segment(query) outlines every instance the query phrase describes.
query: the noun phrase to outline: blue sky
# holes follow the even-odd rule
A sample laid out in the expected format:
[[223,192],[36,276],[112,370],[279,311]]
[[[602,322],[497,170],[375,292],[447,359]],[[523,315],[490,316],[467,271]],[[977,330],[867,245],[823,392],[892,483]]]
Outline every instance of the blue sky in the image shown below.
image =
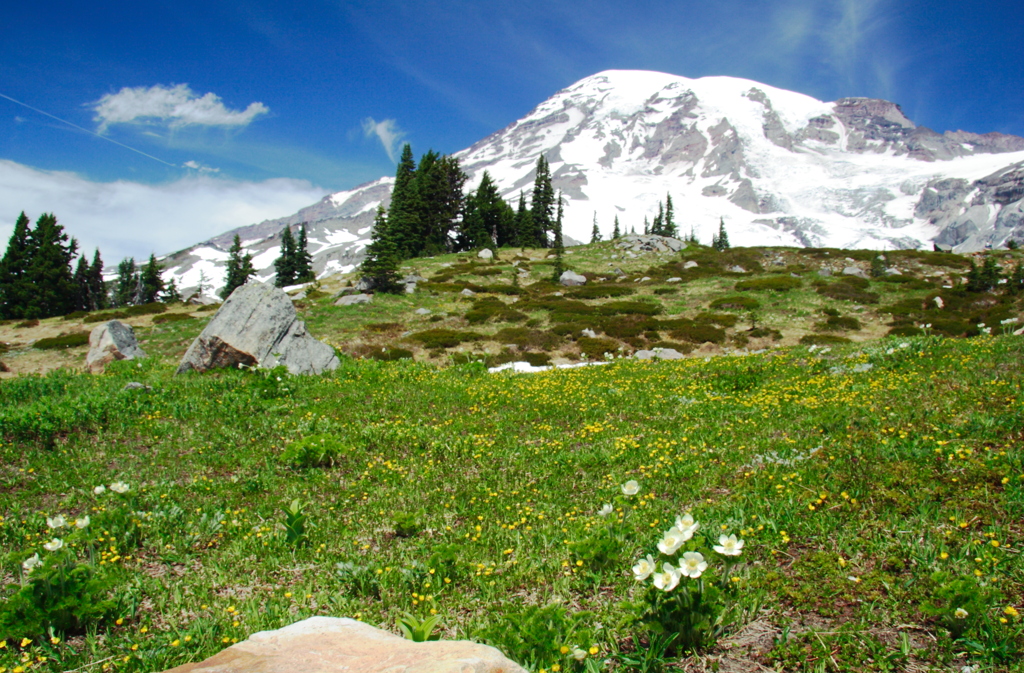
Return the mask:
[[690,77],[721,75],[744,77],[827,100],[848,96],[882,97],[899,103],[912,121],[935,129],[1024,134],[1024,15],[1018,3],[910,2],[895,0],[809,0],[689,2],[443,1],[302,2],[180,1],[76,3],[43,1],[6,6],[0,30],[0,93],[39,110],[0,97],[0,238],[5,242],[17,213],[51,211],[89,248],[98,244],[108,258],[166,253],[236,226],[293,212],[323,195],[392,173],[394,147],[407,140],[416,151],[456,152],[512,122],[559,89],[604,69],[649,69]]

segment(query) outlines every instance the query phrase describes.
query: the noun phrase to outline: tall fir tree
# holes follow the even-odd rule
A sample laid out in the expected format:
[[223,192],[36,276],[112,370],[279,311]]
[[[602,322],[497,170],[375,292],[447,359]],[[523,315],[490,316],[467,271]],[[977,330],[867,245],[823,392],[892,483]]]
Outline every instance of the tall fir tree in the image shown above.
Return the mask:
[[296,249],[296,241],[291,231],[291,227],[286,225],[282,231],[281,236],[281,241],[280,256],[274,261],[275,273],[275,287],[286,287],[294,284],[296,277],[296,270],[294,264]]
[[399,256],[397,248],[392,239],[384,208],[380,204],[377,211],[371,236],[371,242],[367,248],[365,256],[360,268],[360,274],[362,279],[367,282],[374,291],[388,293],[399,293],[404,290],[398,276]]
[[140,293],[139,304],[147,304],[157,302],[162,294],[165,288],[162,278],[162,267],[157,261],[154,254],[151,254],[149,260],[142,268],[140,274]]
[[256,273],[252,263],[252,256],[248,253],[243,254],[240,237],[237,233],[234,237],[232,245],[229,249],[229,256],[226,267],[225,285],[220,292],[221,299],[226,300],[234,290],[246,283],[248,279]]
[[489,173],[485,170],[478,188],[467,197],[465,212],[457,239],[457,245],[460,250],[471,250],[491,247],[495,245],[497,236],[503,220],[507,206],[501,198]]
[[563,218],[563,205],[560,191],[557,196],[557,213],[552,228],[553,237],[552,246],[555,256],[553,275],[555,281],[559,280],[562,274],[565,270],[563,258],[564,254],[564,250],[562,230]]
[[547,235],[553,230],[554,222],[555,196],[548,163],[542,154],[538,159],[534,187],[531,202],[531,211],[533,228],[532,245],[536,247],[547,248],[550,244]]
[[674,209],[670,193],[668,193],[666,199],[663,229],[664,233],[663,235],[674,238],[678,238],[679,233],[674,218]]
[[593,217],[593,223],[591,235],[590,243],[596,243],[602,241],[602,236],[598,227],[597,220],[596,211]]
[[86,256],[84,254],[79,257],[73,278],[76,292],[74,306],[75,311],[91,311],[90,290],[90,267]]
[[106,285],[103,276],[103,264],[99,249],[95,249],[93,259],[89,271],[89,286],[90,310],[101,310],[107,308],[109,304]]
[[658,212],[654,218],[650,228],[650,234],[655,235],[664,235],[663,223],[664,221],[664,214],[663,205],[659,200],[658,205]]
[[77,241],[66,234],[54,215],[43,213],[31,233],[31,254],[27,277],[33,289],[25,310],[25,318],[42,318],[67,314],[74,310],[76,294],[72,266],[77,250]]
[[4,256],[0,261],[0,317],[8,319],[24,317],[24,311],[28,303],[28,298],[33,290],[28,279],[28,268],[31,256],[30,221],[23,211],[17,219]]
[[306,224],[304,221],[300,226],[299,232],[296,242],[292,264],[294,271],[296,283],[303,283],[312,282],[315,278],[312,266],[312,257],[308,250],[308,241]]
[[522,247],[532,246],[534,242],[533,235],[534,231],[534,227],[532,219],[532,214],[527,207],[524,193],[521,190],[515,217],[516,240],[512,245]]
[[730,248],[730,244],[724,224],[724,218],[720,218],[720,225],[718,233],[713,238],[712,247],[719,251],[723,251]]
[[167,285],[166,289],[162,298],[163,303],[170,304],[182,302],[182,297],[176,283],[175,279],[171,278]]
[[416,254],[421,224],[419,220],[420,211],[416,177],[417,170],[410,144],[406,143],[403,147],[403,151],[396,170],[395,182],[387,215],[389,237],[396,248],[401,259],[409,258]]
[[413,188],[410,192],[414,199],[413,204],[417,211],[416,216],[412,220],[416,225],[415,236],[411,243],[409,256],[431,256],[451,250],[452,235],[462,222],[466,205],[464,194],[467,177],[457,158],[450,156],[440,156],[432,150],[421,157],[415,172]]
[[124,259],[118,264],[117,273],[117,278],[114,285],[112,305],[116,307],[132,306],[135,302],[136,289],[140,282],[139,276],[134,259],[129,257]]
[[645,215],[644,221],[643,234],[646,235],[650,234],[650,226],[648,218]]
[[619,221],[617,214],[614,218],[614,226],[612,236],[612,240],[617,240],[621,237],[621,233]]

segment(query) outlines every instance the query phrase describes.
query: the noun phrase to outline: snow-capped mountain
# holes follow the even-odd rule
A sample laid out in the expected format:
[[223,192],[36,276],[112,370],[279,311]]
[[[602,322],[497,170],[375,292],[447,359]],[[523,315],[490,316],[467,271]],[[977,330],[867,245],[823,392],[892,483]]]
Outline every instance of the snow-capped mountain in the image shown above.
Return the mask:
[[[572,238],[588,241],[594,216],[607,238],[617,215],[624,230],[641,230],[645,216],[652,217],[668,193],[673,197],[678,228],[708,242],[723,219],[733,245],[819,246],[880,249],[930,247],[936,242],[965,252],[1024,236],[1024,138],[996,133],[934,132],[907,119],[898,105],[878,99],[848,98],[829,103],[748,80],[726,77],[692,79],[647,71],[606,71],[582,80],[554,95],[520,120],[457,154],[473,188],[487,170],[507,200],[516,201],[521,190],[529,195],[538,156],[544,153],[551,167],[553,185],[566,197],[565,233]],[[264,278],[271,277],[283,226],[306,222],[316,272],[322,276],[354,269],[367,242],[377,203],[388,203],[393,178],[388,177],[330,196],[290,217],[232,230],[164,260],[182,287],[195,287],[201,271],[215,286],[222,282],[224,260],[233,235],[238,232]]]

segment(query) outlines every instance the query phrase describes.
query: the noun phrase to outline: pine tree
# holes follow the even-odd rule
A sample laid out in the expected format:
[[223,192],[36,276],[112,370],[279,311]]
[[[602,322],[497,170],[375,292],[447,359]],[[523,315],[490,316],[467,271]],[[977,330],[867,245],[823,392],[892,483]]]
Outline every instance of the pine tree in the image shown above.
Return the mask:
[[27,277],[30,258],[30,220],[23,211],[17,219],[4,256],[0,262],[0,317],[9,319],[24,317],[24,312],[32,289]]
[[413,257],[417,251],[421,225],[419,218],[419,208],[416,177],[417,170],[410,144],[406,143],[396,170],[395,185],[392,191],[390,205],[386,215],[390,237],[401,259]]
[[602,241],[602,236],[599,230],[597,222],[596,211],[593,217],[593,223],[590,243],[596,243]]
[[115,284],[113,292],[113,306],[118,307],[130,306],[134,303],[134,299],[136,292],[136,288],[139,283],[139,275],[137,271],[135,262],[133,258],[126,258],[119,263],[117,271],[118,275]]
[[377,211],[371,236],[371,242],[366,250],[366,255],[360,267],[361,278],[369,283],[373,291],[388,293],[399,293],[403,291],[403,287],[399,280],[398,270],[399,260],[397,248],[392,240],[384,208],[380,204]]
[[225,301],[233,291],[247,282],[248,278],[255,274],[255,270],[252,264],[252,257],[250,253],[243,254],[240,236],[236,234],[229,252],[229,257],[226,267],[225,287],[220,291],[220,297]]
[[730,248],[730,244],[727,233],[724,226],[724,218],[720,218],[720,227],[718,232],[713,238],[712,247],[720,252]]
[[499,229],[503,229],[503,220],[507,206],[501,198],[488,172],[484,170],[478,189],[467,197],[465,212],[457,238],[457,245],[460,250],[470,250],[488,248],[497,244]]
[[553,229],[553,213],[555,206],[555,197],[551,179],[549,166],[545,157],[542,155],[538,158],[534,188],[531,201],[531,212],[533,228],[532,245],[543,248],[549,247],[548,235]]
[[621,238],[621,234],[619,220],[617,214],[614,218],[614,225],[612,237],[612,241]]
[[167,285],[166,289],[162,298],[162,303],[169,304],[178,303],[182,302],[182,297],[173,277]]
[[664,234],[666,237],[678,238],[678,229],[674,219],[674,209],[670,193],[667,195],[665,209],[663,228]]
[[152,253],[147,263],[141,270],[140,275],[141,294],[139,304],[147,304],[156,302],[164,290],[164,285],[161,274],[162,268]]
[[552,246],[555,254],[555,260],[553,274],[553,279],[557,282],[565,270],[563,261],[564,249],[562,232],[563,214],[562,194],[559,192],[557,199],[557,214],[553,226],[553,242]]
[[90,291],[90,269],[88,261],[84,254],[79,257],[76,269],[73,277],[75,288],[75,292],[74,311],[87,311],[91,310]]
[[101,310],[107,308],[109,304],[107,294],[106,284],[103,277],[103,264],[98,247],[94,252],[92,263],[89,270],[89,294],[90,306],[89,311]]
[[77,250],[77,241],[68,237],[54,215],[44,213],[38,220],[30,236],[31,244],[27,277],[32,286],[32,293],[27,301],[24,318],[41,318],[67,314],[74,310],[76,295],[73,272],[71,266]]
[[294,263],[296,248],[296,242],[292,234],[290,226],[286,225],[283,230],[281,236],[281,243],[280,256],[275,260],[274,265],[276,274],[275,283],[275,287],[286,287],[295,284],[296,272]]
[[[438,156],[436,152],[430,151],[421,157],[418,167],[415,171],[413,189],[409,190],[413,197],[413,204],[417,211],[412,221],[418,226],[410,242],[410,256],[431,256],[448,251],[452,244],[451,234],[460,227],[460,220],[464,219],[464,211],[467,204],[463,195],[467,178],[461,167],[457,158],[450,156]],[[391,214],[395,212],[393,199]]]
[[524,193],[521,190],[515,218],[515,223],[516,237],[513,245],[521,247],[532,246],[534,242],[533,237],[534,226],[532,219],[532,214],[526,205],[526,201]]
[[643,232],[644,235],[648,235],[650,232],[650,228],[648,219],[645,215],[644,223]]
[[304,221],[300,226],[299,234],[296,242],[292,264],[295,275],[295,283],[305,283],[312,282],[315,278],[312,267],[312,258],[308,250],[308,241],[306,228],[306,224]]
[[658,205],[658,212],[653,221],[650,231],[651,234],[660,236],[664,234],[663,226],[664,220],[663,204],[659,200]]

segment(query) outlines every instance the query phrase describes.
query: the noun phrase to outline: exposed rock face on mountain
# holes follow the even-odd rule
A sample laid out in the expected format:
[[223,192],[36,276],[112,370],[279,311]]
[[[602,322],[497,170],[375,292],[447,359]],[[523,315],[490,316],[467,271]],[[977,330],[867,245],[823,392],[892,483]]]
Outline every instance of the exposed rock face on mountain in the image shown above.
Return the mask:
[[[554,184],[567,198],[565,233],[582,241],[588,237],[594,214],[606,236],[617,214],[626,232],[642,229],[643,220],[656,212],[658,202],[671,193],[681,235],[692,232],[707,243],[723,219],[733,245],[783,245],[885,248],[928,247],[939,242],[966,252],[1024,236],[1021,201],[1024,170],[1024,138],[996,133],[938,132],[913,124],[893,102],[863,98],[846,98],[830,103],[747,80],[725,77],[692,79],[645,71],[607,71],[587,78],[558,93],[523,118],[457,154],[474,188],[486,169],[505,198],[513,200],[532,187],[537,156],[547,156]],[[307,221],[315,271],[321,274],[352,270],[362,257],[377,203],[387,204],[393,178],[385,178],[332,196],[290,217],[237,230],[265,280],[272,275],[281,227]],[[201,269],[217,284],[233,231],[167,259],[181,286],[194,287]]]

